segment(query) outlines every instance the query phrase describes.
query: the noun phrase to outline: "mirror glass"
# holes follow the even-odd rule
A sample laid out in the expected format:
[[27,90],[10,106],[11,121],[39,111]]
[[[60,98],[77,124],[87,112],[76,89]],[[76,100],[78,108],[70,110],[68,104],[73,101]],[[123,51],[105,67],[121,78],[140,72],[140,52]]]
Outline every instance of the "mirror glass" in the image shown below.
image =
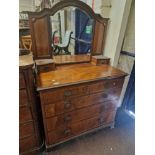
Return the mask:
[[64,9],[59,11],[54,14],[54,16],[50,16],[51,26],[51,31],[52,45],[54,50],[53,54],[56,55],[73,55],[86,54],[90,54],[91,51],[93,31],[94,19],[93,19],[86,13],[78,8],[74,7],[65,7]]

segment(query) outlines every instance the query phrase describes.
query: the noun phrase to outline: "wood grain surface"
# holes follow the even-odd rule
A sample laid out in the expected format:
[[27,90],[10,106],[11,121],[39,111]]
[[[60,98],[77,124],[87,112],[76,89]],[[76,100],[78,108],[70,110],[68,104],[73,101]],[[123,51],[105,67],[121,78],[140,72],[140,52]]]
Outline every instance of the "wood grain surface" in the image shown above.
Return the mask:
[[38,82],[38,86],[37,90],[41,90],[63,86],[75,84],[86,82],[94,81],[104,79],[108,79],[120,77],[126,76],[127,74],[117,69],[107,65],[97,66],[91,65],[91,64],[88,66],[80,66],[80,67],[61,70],[51,71],[52,72],[43,73],[39,74]]

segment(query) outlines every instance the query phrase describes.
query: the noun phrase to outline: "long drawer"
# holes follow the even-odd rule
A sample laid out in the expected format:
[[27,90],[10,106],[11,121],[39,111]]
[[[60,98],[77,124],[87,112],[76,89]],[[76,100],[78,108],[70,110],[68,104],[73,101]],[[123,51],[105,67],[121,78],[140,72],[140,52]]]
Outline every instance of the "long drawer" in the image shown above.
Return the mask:
[[60,101],[53,103],[51,101],[51,104],[44,105],[45,115],[45,117],[49,117],[53,116],[67,112],[75,110],[81,108],[98,103],[102,103],[109,100],[116,100],[115,103],[117,107],[117,101],[119,97],[121,92],[121,88],[114,88],[104,92],[102,92],[85,96],[80,97],[66,100],[62,101]]
[[74,123],[82,120],[91,118],[95,116],[99,116],[100,114],[100,113],[109,111],[113,111],[117,109],[115,102],[116,103],[115,101],[107,101],[109,102],[105,102],[101,104],[97,104],[84,108],[74,111],[59,115],[54,117],[48,118],[46,119],[46,123],[47,129],[48,131],[55,130],[57,127],[62,125],[63,124],[72,124]]
[[124,79],[114,79],[110,80],[104,80],[95,82],[87,83],[89,84],[84,84],[73,86],[68,86],[61,88],[57,88],[50,90],[48,90],[40,92],[41,98],[43,104],[48,104],[52,102],[60,101],[62,100],[71,99],[75,97],[86,95],[99,92],[109,90],[107,89],[118,87],[122,87]]
[[52,144],[57,143],[64,140],[67,140],[68,138],[76,136],[91,129],[96,128],[102,125],[114,122],[114,118],[115,118],[116,111],[112,111],[112,112],[105,113],[101,113],[100,116],[95,117],[90,119],[84,120],[71,125],[65,126],[61,126],[59,127],[55,130],[51,132],[48,132],[48,135],[49,145]]

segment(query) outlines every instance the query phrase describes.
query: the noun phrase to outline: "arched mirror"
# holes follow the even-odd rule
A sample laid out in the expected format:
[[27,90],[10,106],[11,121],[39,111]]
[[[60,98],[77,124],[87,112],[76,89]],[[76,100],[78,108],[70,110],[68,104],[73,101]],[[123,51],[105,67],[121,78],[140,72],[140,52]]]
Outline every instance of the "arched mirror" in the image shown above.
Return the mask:
[[85,3],[81,1],[77,0],[63,0],[53,5],[50,9],[45,9],[40,12],[29,12],[29,17],[31,34],[32,38],[32,50],[34,55],[34,59],[42,59],[51,58],[58,55],[102,55],[104,51],[104,45],[107,25],[108,19],[103,18],[99,15],[94,13],[92,9]]
[[61,10],[57,12],[52,16],[50,16],[51,30],[51,35],[53,50],[53,55],[73,55],[86,54],[90,54],[91,52],[93,34],[94,20],[87,13],[76,7],[66,7]]

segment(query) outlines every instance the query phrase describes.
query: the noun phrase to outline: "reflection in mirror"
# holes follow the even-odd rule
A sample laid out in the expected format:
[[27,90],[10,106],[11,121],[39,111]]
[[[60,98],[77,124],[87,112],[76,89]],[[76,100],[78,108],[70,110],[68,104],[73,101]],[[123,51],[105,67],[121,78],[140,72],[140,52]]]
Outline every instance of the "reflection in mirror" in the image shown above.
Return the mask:
[[52,41],[52,45],[54,49],[54,55],[71,55],[86,54],[90,54],[91,50],[92,40],[93,32],[93,28],[94,20],[87,14],[83,11],[77,8],[73,7],[67,7],[59,11],[49,18],[51,18],[51,23],[52,35],[51,33]]

